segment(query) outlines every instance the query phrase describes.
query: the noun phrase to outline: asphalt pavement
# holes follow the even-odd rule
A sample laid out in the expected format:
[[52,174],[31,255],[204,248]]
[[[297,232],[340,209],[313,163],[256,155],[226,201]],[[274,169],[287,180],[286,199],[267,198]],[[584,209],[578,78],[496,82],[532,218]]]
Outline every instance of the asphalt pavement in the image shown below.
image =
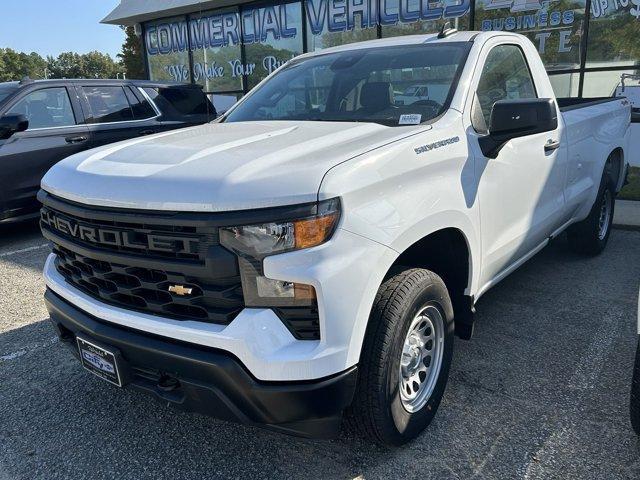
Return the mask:
[[636,230],[640,230],[640,201],[623,200],[617,198],[615,205],[613,224],[621,228]]
[[584,258],[569,252],[564,239],[558,240],[484,296],[479,302],[475,338],[469,342],[458,341],[448,388],[435,421],[421,437],[405,447],[390,449],[368,444],[357,438],[344,435],[333,441],[302,440],[173,410],[141,393],[117,389],[83,370],[69,352],[56,341],[41,298],[45,287],[40,272],[49,251],[34,224],[0,228],[0,479],[169,479],[241,478],[434,479],[456,478],[501,479],[640,479],[640,442],[633,434],[628,421],[628,397],[636,339],[636,317],[640,270],[640,231],[613,230],[607,250],[597,258]]

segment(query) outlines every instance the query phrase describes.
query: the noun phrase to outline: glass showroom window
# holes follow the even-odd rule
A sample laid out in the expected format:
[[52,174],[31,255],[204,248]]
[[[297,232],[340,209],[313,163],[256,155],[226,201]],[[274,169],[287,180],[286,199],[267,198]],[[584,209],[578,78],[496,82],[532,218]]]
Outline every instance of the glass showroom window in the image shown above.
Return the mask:
[[471,0],[445,0],[438,2],[431,2],[427,0],[380,0],[380,22],[382,26],[382,37],[388,37],[405,35],[429,33],[439,31],[445,22],[449,21],[453,27],[459,30],[468,30],[469,26]]
[[565,73],[563,74],[550,75],[549,78],[556,97],[577,97],[579,93],[580,73]]
[[485,31],[494,30],[515,32],[527,35],[537,48],[548,71],[573,69],[580,67],[581,55],[581,40],[584,28],[586,4],[585,0],[565,0],[544,2],[537,0],[476,0],[475,13],[475,25],[476,29]]
[[368,40],[377,38],[378,15],[379,1],[385,0],[305,0],[307,29],[307,51],[311,52],[329,47]]
[[188,39],[188,31],[186,17],[175,17],[146,23],[144,27],[145,35],[145,45],[148,63],[149,74],[150,80],[167,80],[181,82],[190,82]]
[[636,64],[640,56],[640,0],[593,0],[591,4],[590,19],[587,53],[587,67],[616,67]]
[[[621,85],[621,78],[622,74],[627,74],[636,75],[640,74],[640,70],[635,70],[631,68],[627,70],[618,70],[591,72],[586,72],[584,76],[583,97],[595,97],[612,96],[618,93]],[[637,82],[632,80],[627,80],[626,85],[632,88],[632,93],[627,92],[624,94],[633,100],[639,88]]]
[[192,73],[194,82],[203,85],[205,92],[225,92],[242,91],[242,82],[243,68],[242,64],[240,16],[237,10],[222,11],[208,12],[197,15],[191,15],[189,19],[189,31],[193,58]]
[[300,3],[286,3],[254,8],[242,8],[241,15],[246,62],[244,72],[247,77],[247,87],[250,89],[281,65],[303,52],[302,8]]

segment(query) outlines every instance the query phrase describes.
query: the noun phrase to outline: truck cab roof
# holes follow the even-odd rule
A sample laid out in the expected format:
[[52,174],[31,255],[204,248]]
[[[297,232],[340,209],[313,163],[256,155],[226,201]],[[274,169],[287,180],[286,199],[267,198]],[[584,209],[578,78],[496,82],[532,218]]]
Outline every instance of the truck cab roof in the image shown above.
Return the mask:
[[443,44],[455,42],[468,42],[485,41],[492,37],[501,36],[507,36],[517,38],[522,36],[508,32],[486,31],[455,31],[441,38],[438,33],[411,35],[383,38],[336,46],[323,49],[315,52],[311,52],[297,56],[295,59],[307,58],[313,56],[344,51],[351,51],[360,49],[386,47],[406,45],[431,44]]

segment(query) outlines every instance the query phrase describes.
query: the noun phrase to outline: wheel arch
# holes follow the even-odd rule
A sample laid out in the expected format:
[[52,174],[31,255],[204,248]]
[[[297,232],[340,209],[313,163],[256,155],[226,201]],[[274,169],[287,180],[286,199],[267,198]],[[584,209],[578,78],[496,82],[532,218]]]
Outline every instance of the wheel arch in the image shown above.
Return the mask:
[[625,164],[625,159],[623,147],[618,146],[612,150],[606,159],[605,168],[612,180],[612,185],[617,193],[622,187],[624,182],[625,170],[624,166]]
[[468,237],[463,230],[457,227],[444,227],[433,231],[415,240],[400,252],[398,256],[389,268],[384,278],[386,279],[400,268],[422,268],[432,271],[442,278],[449,292],[453,305],[456,324],[456,333],[463,338],[470,338],[473,327],[473,310],[474,298],[472,294],[475,270],[473,249]]

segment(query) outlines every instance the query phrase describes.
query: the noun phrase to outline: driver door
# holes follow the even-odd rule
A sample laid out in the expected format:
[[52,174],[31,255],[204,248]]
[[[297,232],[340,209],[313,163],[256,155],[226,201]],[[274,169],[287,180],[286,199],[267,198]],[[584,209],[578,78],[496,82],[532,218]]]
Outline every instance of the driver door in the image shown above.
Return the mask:
[[[543,245],[546,239],[561,225],[564,203],[563,183],[566,170],[566,145],[551,150],[546,144],[561,140],[562,124],[554,131],[530,135],[510,140],[493,160],[483,155],[476,142],[469,142],[474,153],[477,184],[477,198],[479,202],[483,264],[481,275],[481,285],[489,287]],[[527,63],[522,46],[515,44],[495,44],[485,51],[483,66],[476,78],[471,116],[470,137],[487,135],[493,105],[500,100],[512,100],[550,97],[552,93],[547,91],[542,97],[536,89],[544,82],[536,82]]]

